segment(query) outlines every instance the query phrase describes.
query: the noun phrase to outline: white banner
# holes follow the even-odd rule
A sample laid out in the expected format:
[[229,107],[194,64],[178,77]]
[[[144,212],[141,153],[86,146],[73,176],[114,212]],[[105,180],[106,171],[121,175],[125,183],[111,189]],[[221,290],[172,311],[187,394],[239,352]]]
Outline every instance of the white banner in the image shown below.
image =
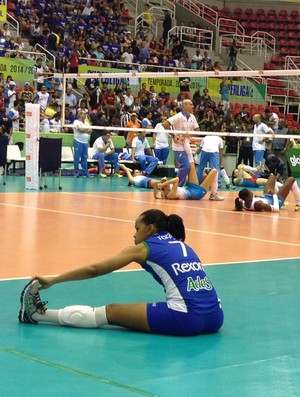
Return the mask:
[[40,105],[28,103],[25,107],[25,115],[26,151],[25,179],[25,188],[28,189],[35,190],[39,189],[39,172],[38,168],[39,158],[39,138],[40,116]]

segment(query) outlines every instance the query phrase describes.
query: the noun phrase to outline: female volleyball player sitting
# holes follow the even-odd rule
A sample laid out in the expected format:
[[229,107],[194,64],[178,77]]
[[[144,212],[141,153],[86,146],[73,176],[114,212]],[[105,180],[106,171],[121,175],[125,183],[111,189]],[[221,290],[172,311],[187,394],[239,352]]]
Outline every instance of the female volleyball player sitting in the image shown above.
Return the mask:
[[[54,277],[36,277],[31,280],[24,289],[21,296],[21,308],[19,314],[19,321],[23,323],[31,323],[35,324],[39,322],[54,323],[59,325],[86,328],[99,328],[108,324],[121,326],[138,331],[160,334],[185,336],[217,332],[223,324],[223,314],[217,294],[211,282],[207,276],[196,253],[185,242],[185,229],[182,219],[176,214],[167,215],[160,210],[150,209],[139,216],[135,223],[134,245],[124,249],[119,253],[108,259],[103,260],[98,263],[80,268]],[[164,287],[166,301],[151,303],[110,304],[94,308],[87,306],[68,306],[62,309],[54,310],[47,309],[40,298],[39,291],[50,287],[58,283],[92,278],[110,273],[127,265],[132,262],[137,262]]]
[[296,204],[295,211],[300,211],[300,193],[299,188],[296,181],[294,177],[289,177],[282,186],[278,189],[276,182],[276,177],[272,174],[268,179],[268,180],[264,188],[264,194],[261,196],[255,196],[253,192],[246,188],[241,190],[235,200],[235,210],[242,211],[243,209],[251,211],[263,211],[272,212],[270,211],[278,212],[283,205],[285,200],[290,192],[295,196]]
[[206,194],[210,187],[211,189],[211,194],[208,200],[217,201],[223,201],[224,197],[218,195],[217,191],[218,183],[218,173],[216,169],[212,169],[200,185],[199,186],[198,178],[196,172],[194,163],[190,163],[190,168],[188,177],[186,185],[182,187],[179,187],[179,179],[178,177],[170,179],[165,182],[156,181],[154,184],[154,191],[153,191],[155,199],[164,199],[175,200],[179,199],[184,200],[201,200]]

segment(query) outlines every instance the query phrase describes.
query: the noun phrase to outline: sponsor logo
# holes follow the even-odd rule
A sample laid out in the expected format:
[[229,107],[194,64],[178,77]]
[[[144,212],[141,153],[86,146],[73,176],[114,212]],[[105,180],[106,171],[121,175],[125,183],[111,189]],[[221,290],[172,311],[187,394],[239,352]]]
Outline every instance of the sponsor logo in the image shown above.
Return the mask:
[[210,281],[207,276],[205,278],[201,279],[198,275],[196,279],[191,278],[193,277],[188,277],[187,282],[187,290],[188,292],[193,291],[191,290],[198,291],[204,289],[209,291],[212,290],[213,287]]
[[292,166],[295,167],[298,165],[300,165],[300,154],[297,158],[296,155],[292,155],[294,156],[290,157],[290,159],[289,159]]
[[199,262],[190,262],[186,263],[176,263],[172,264],[172,267],[176,276],[180,273],[184,273],[192,271],[196,271],[203,270],[202,264]]

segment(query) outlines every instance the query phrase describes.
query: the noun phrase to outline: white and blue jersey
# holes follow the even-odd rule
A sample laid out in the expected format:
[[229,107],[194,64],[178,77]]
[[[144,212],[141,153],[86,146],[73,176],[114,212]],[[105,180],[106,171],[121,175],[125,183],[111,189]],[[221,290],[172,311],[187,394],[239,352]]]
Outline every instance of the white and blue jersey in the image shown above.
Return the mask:
[[147,246],[148,254],[146,261],[140,265],[153,276],[156,281],[163,285],[167,302],[161,303],[148,304],[148,310],[147,310],[149,325],[153,332],[180,335],[191,335],[209,332],[216,332],[222,324],[223,320],[223,314],[217,294],[211,282],[205,272],[199,258],[192,248],[181,241],[177,240],[168,232],[161,232],[145,240],[144,244]]

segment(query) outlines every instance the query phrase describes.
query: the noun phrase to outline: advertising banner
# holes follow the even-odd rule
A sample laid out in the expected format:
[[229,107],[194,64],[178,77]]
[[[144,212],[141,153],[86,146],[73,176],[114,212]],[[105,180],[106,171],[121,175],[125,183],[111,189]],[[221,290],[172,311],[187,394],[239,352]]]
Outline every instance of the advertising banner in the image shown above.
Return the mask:
[[16,58],[0,57],[0,70],[4,75],[5,80],[10,74],[17,85],[24,85],[24,83],[28,81],[32,86],[33,82],[33,67],[35,63],[33,60],[22,59]]
[[300,149],[295,149],[291,148],[287,150],[287,154],[286,155],[292,175],[292,176],[296,177],[300,177]]
[[[247,103],[264,102],[266,97],[266,84],[259,84],[251,81],[243,80],[227,80],[230,90],[230,101],[238,102],[240,103],[244,101]],[[216,98],[220,98],[220,85],[223,79],[214,78],[210,78],[208,81],[209,96]]]
[[7,19],[7,6],[5,5],[0,5],[0,21],[6,21]]

